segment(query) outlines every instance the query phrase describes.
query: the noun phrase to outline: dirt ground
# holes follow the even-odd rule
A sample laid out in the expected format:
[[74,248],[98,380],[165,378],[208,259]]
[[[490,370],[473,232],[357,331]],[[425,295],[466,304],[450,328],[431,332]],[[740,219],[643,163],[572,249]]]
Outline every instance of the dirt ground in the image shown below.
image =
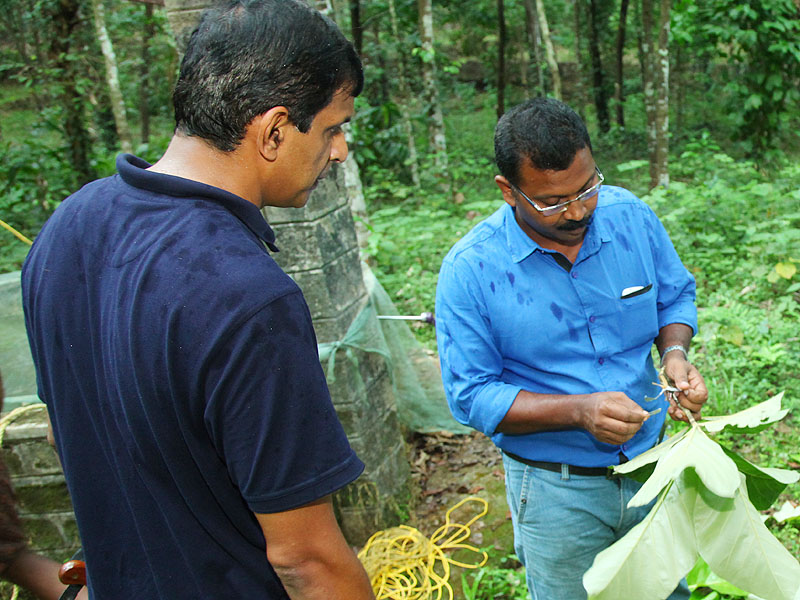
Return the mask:
[[[417,487],[417,503],[412,509],[410,524],[429,537],[436,529],[445,524],[446,512],[464,498],[476,496],[488,501],[488,512],[471,525],[468,543],[489,553],[490,565],[499,565],[502,559],[513,554],[513,533],[510,515],[505,498],[504,472],[500,453],[488,437],[475,432],[467,435],[454,435],[446,433],[428,434],[414,434],[410,440],[412,478]],[[460,523],[467,523],[483,508],[479,503],[470,502],[452,513],[451,520]],[[455,569],[450,582],[456,588],[460,587],[460,569]],[[514,566],[505,560],[503,567]]]

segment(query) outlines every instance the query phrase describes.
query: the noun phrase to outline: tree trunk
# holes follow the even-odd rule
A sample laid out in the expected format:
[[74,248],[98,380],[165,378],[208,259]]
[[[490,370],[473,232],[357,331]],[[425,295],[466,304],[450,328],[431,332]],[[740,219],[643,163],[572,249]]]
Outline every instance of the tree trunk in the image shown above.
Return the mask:
[[61,106],[62,114],[63,133],[69,149],[69,159],[79,186],[97,178],[89,160],[90,148],[89,134],[86,126],[84,104],[84,99],[78,90],[76,65],[71,57],[71,46],[72,36],[80,22],[80,0],[62,0],[53,6],[53,11],[49,14],[54,27],[54,34],[51,39],[49,49],[50,61],[61,84],[58,96],[58,102]]
[[668,157],[669,139],[669,41],[671,0],[660,0],[660,20],[658,38],[658,45],[657,61],[655,65],[656,79],[655,146],[655,185],[669,187]]
[[155,25],[153,19],[153,9],[152,4],[147,3],[145,6],[145,28],[141,43],[141,52],[140,85],[139,89],[140,95],[139,107],[140,127],[140,139],[142,144],[148,144],[150,135],[150,108],[149,104],[150,86],[149,67],[150,69],[149,43],[155,35]]
[[105,62],[106,80],[108,87],[109,96],[117,133],[122,151],[128,153],[133,151],[131,132],[127,121],[125,105],[121,90],[116,58],[106,25],[103,0],[91,0],[96,35],[101,47]]
[[561,85],[561,79],[553,45],[550,34],[549,27],[545,10],[543,0],[536,0],[536,9],[543,42],[545,47],[547,63],[550,71],[553,85],[553,96],[557,99],[561,100],[562,96]]
[[649,169],[651,188],[657,185],[658,178],[655,153],[656,147],[656,105],[654,59],[655,53],[653,46],[653,0],[642,0],[641,5],[640,60],[641,65],[645,108],[647,127],[647,137],[649,161]]
[[[349,150],[347,159],[341,164],[344,175],[344,185],[349,207],[351,212],[355,218],[354,223],[359,248],[366,247],[369,234],[367,226],[369,220],[360,174],[360,170],[353,151],[353,138],[352,131],[349,125],[345,125],[344,130]],[[316,6],[318,11],[334,20],[336,15],[330,0],[319,0]]]
[[506,37],[506,29],[504,5],[504,0],[497,0],[498,24],[498,62],[497,85],[497,101],[496,112],[498,119],[504,114],[505,106],[505,59]]
[[372,23],[372,35],[374,39],[374,46],[378,50],[370,57],[377,63],[379,75],[377,77],[377,93],[374,93],[372,99],[377,101],[378,105],[386,105],[391,99],[389,74],[389,70],[383,45],[380,39],[380,21],[376,19]]
[[422,51],[422,74],[423,78],[425,111],[429,128],[429,138],[430,148],[433,155],[437,178],[444,182],[449,182],[449,176],[446,137],[444,122],[437,85],[434,43],[432,0],[418,0],[419,25]]
[[576,105],[576,110],[581,117],[585,122],[584,108],[587,102],[584,83],[585,79],[583,66],[581,40],[584,36],[584,29],[581,17],[581,11],[583,0],[573,0],[574,16],[574,28],[576,76],[575,94],[577,98]]
[[541,42],[540,31],[535,3],[535,0],[524,0],[526,19],[526,31],[529,43],[533,47],[534,62],[534,66],[536,73],[536,81],[538,86],[538,90],[534,90],[535,95],[546,95],[546,89],[543,68],[542,69],[543,62],[541,50]]
[[406,77],[405,54],[402,50],[402,46],[398,26],[394,0],[388,0],[392,33],[398,50],[396,54],[397,66],[398,106],[400,111],[407,142],[408,154],[408,164],[412,181],[415,187],[420,187],[420,182],[418,158],[413,128],[408,106],[410,101],[409,87]]
[[[349,0],[350,13],[351,19],[351,28],[353,43],[359,55],[362,56],[363,50],[363,26],[361,20],[360,0]],[[331,13],[330,18],[334,17]]]
[[592,68],[593,95],[596,108],[596,112],[599,130],[603,133],[607,133],[610,128],[610,122],[608,104],[608,98],[606,93],[602,61],[600,52],[598,18],[598,11],[597,0],[590,0],[589,7],[589,46]]
[[619,18],[618,32],[616,46],[616,77],[617,123],[620,128],[624,128],[625,124],[624,115],[624,105],[625,101],[624,84],[623,59],[626,31],[627,12],[629,0],[621,0]]
[[676,92],[675,121],[674,131],[678,132],[683,131],[685,124],[684,120],[685,102],[684,65],[684,56],[681,44],[675,48],[674,59],[675,63],[671,80],[674,82],[673,86]]

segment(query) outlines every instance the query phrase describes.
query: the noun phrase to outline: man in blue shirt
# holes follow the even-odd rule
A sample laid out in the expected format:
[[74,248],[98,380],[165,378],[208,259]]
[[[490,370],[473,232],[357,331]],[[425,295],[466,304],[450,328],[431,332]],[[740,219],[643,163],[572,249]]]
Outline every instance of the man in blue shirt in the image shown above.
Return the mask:
[[[437,336],[445,390],[455,418],[489,436],[503,452],[508,499],[514,527],[516,552],[525,566],[532,599],[573,600],[587,597],[581,580],[596,554],[622,536],[646,515],[646,510],[624,508],[639,486],[632,480],[607,477],[608,467],[635,457],[657,443],[667,412],[674,419],[687,420],[681,408],[657,396],[657,376],[650,353],[656,343],[667,376],[680,391],[676,399],[685,409],[698,413],[708,396],[703,380],[686,355],[696,327],[695,282],[682,264],[661,223],[647,205],[623,188],[602,185],[604,178],[593,157],[589,134],[577,113],[554,99],[533,99],[513,109],[500,118],[495,134],[496,161],[501,174],[495,177],[506,204],[457,243],[444,259],[436,292]],[[688,591],[678,588],[671,598],[688,598]]]
[[332,22],[298,0],[228,0],[206,13],[189,43],[174,94],[177,129],[165,154],[154,166],[127,154],[117,158],[118,175],[88,184],[61,204],[36,240],[23,269],[23,300],[40,396],[47,405],[73,503],[86,559],[90,594],[94,600],[300,599],[359,600],[374,598],[367,575],[340,532],[329,495],[355,479],[363,470],[336,417],[320,364],[310,314],[299,288],[274,262],[275,236],[259,211],[263,206],[300,207],[333,163],[344,161],[348,151],[341,126],[350,119],[364,79],[358,55]]

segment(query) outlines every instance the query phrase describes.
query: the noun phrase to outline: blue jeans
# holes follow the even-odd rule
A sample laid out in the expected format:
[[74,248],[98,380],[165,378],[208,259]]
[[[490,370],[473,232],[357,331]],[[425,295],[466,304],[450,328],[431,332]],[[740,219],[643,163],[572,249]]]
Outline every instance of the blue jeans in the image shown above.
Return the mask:
[[[532,600],[586,600],[587,594],[582,583],[582,576],[591,566],[596,555],[622,537],[648,514],[651,505],[627,509],[626,504],[642,485],[629,478],[608,479],[602,476],[584,476],[553,472],[529,466],[512,459],[504,454],[507,498],[512,518],[516,553],[526,569],[527,583]],[[691,596],[684,580],[667,600],[685,600]]]

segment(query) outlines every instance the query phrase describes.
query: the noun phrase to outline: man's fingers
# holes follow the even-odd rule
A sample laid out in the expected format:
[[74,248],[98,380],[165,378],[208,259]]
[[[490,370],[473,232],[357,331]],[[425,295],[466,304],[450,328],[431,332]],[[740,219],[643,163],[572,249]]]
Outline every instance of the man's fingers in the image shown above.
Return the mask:
[[624,394],[620,392],[605,392],[592,395],[593,403],[590,422],[587,428],[601,442],[618,445],[624,443],[634,436],[648,416],[648,413]]

